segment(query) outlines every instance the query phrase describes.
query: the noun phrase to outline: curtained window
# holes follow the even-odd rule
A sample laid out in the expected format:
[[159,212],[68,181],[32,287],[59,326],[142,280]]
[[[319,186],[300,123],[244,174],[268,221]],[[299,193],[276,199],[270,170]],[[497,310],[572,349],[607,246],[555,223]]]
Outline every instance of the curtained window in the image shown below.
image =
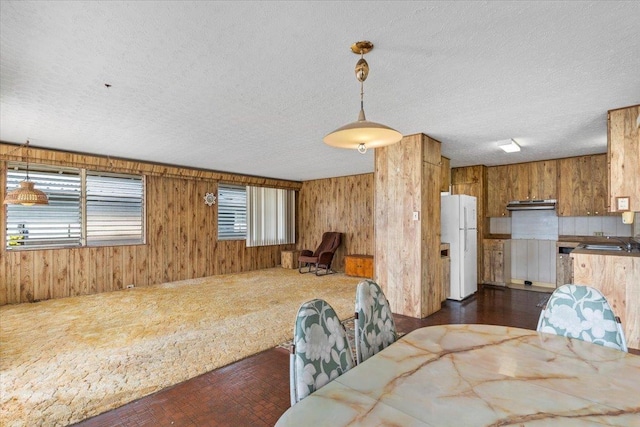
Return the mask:
[[247,247],[295,243],[295,191],[281,189],[247,186]]

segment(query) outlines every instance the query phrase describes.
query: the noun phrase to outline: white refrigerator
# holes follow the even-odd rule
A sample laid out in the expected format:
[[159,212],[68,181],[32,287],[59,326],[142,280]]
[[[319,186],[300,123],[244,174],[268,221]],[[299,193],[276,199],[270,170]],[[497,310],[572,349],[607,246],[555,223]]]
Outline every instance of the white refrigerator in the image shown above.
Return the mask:
[[477,221],[476,210],[477,202],[475,197],[467,195],[441,195],[441,242],[450,244],[451,269],[450,274],[450,292],[447,298],[459,301],[477,292]]

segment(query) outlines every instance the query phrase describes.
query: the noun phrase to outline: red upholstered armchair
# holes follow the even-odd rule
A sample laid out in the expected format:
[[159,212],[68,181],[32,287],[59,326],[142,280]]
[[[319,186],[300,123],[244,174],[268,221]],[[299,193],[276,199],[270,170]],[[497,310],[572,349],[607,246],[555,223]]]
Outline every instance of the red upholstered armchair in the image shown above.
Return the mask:
[[[318,277],[320,274],[320,269],[325,269],[323,275],[334,273],[331,269],[331,265],[336,249],[341,245],[341,233],[337,232],[325,232],[322,237],[322,241],[314,253],[310,250],[302,250],[298,259],[300,273],[314,272]],[[307,271],[303,271],[306,267]]]

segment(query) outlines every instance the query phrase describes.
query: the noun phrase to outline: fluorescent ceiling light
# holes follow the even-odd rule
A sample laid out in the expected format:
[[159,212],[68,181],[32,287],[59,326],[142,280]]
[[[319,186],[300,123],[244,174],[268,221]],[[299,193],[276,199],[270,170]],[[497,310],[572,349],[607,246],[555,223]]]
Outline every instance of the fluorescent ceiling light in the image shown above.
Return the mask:
[[509,140],[499,141],[498,142],[498,146],[503,150],[508,153],[519,152],[521,149],[519,145],[512,139]]

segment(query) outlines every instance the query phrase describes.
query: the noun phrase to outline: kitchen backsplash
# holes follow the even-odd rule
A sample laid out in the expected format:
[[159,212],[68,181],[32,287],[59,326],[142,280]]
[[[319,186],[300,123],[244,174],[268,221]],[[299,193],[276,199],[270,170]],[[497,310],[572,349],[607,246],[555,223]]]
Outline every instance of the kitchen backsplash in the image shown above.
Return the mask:
[[[610,236],[630,237],[640,232],[640,226],[637,225],[640,218],[640,214],[636,213],[633,227],[631,224],[623,224],[620,216],[576,217],[558,217],[558,235],[593,236],[602,233],[603,236]],[[512,234],[512,220],[509,216],[504,218],[490,218],[490,234]],[[518,229],[522,226],[524,221],[524,225],[528,225],[533,232],[538,231],[542,234],[546,234],[550,231],[545,229],[536,230],[539,228],[544,228],[549,227],[538,221],[531,219],[528,223],[526,218],[519,218]]]

